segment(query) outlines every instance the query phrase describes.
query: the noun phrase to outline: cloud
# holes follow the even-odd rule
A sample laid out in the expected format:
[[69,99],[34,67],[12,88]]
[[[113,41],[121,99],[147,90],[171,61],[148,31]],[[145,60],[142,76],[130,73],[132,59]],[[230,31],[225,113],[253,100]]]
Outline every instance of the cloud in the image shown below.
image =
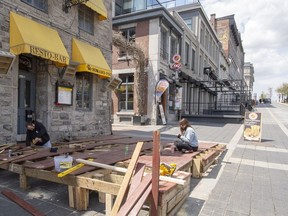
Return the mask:
[[[255,73],[254,91],[259,97],[262,92],[268,92],[269,87],[275,90],[285,82],[288,83],[288,18],[287,14],[288,8],[288,1],[276,0],[272,1],[268,0],[241,0],[202,0],[201,3],[208,17],[211,14],[216,13],[216,18],[234,14],[238,29],[241,34],[242,41],[245,54],[245,62],[250,62],[253,64]],[[274,92],[274,96],[278,94]]]

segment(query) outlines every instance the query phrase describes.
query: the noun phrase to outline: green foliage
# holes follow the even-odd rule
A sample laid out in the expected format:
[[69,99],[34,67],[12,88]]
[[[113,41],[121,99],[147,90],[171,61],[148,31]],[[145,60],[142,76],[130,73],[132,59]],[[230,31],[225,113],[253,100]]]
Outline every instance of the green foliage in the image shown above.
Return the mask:
[[288,83],[283,83],[282,86],[281,86],[276,89],[276,92],[283,95],[287,97],[288,95]]

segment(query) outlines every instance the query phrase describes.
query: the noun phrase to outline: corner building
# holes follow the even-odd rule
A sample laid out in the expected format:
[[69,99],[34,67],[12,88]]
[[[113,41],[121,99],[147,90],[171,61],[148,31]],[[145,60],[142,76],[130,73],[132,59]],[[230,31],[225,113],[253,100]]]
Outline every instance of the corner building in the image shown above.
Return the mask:
[[0,2],[1,13],[0,17],[1,33],[0,52],[1,50],[0,62],[1,68],[8,64],[5,60],[10,59],[10,66],[0,71],[0,143],[8,143],[25,140],[26,136],[25,124],[27,120],[36,120],[43,123],[47,129],[53,143],[58,140],[85,137],[91,137],[111,133],[110,109],[111,99],[111,91],[107,87],[112,74],[111,68],[112,58],[111,50],[112,44],[111,1],[93,0],[73,5],[73,1],[64,1],[54,0],[48,1],[4,0]]

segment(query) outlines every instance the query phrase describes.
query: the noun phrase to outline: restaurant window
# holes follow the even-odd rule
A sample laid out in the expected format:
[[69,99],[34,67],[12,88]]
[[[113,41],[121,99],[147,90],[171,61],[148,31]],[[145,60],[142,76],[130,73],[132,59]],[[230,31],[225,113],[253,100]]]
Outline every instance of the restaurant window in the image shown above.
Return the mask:
[[119,95],[118,93],[119,99],[119,111],[129,111],[133,110],[134,104],[134,75],[132,74],[120,74],[119,77],[122,81],[122,83],[119,89]]
[[77,73],[76,78],[76,108],[77,110],[90,111],[92,107],[92,75],[89,73],[84,73],[80,72],[82,73]]
[[79,29],[80,29],[92,35],[94,34],[94,11],[87,7],[88,6],[83,5],[79,5],[79,11],[78,15]]
[[46,0],[20,0],[23,2],[29,5],[42,11],[47,13],[48,11],[48,1]]
[[[136,31],[134,27],[133,28],[123,29],[119,30],[122,32],[122,36],[128,41],[131,42],[135,42],[135,39]],[[127,55],[127,51],[125,49],[121,49],[120,47],[119,54],[119,58],[124,57],[128,56]]]

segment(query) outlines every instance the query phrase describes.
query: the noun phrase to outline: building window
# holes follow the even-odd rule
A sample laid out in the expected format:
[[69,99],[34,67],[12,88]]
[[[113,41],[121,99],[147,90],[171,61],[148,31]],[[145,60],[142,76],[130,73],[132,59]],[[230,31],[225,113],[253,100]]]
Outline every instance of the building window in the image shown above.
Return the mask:
[[204,45],[204,25],[205,24],[201,23],[200,34],[200,41],[201,45],[205,46]]
[[[127,41],[131,42],[135,42],[136,32],[136,30],[134,26],[133,28],[123,29],[119,30],[121,31],[123,36]],[[128,56],[126,55],[128,55],[126,50],[122,48],[122,50],[120,47],[119,52],[119,58],[126,57]]]
[[188,27],[192,30],[192,19],[190,18],[186,18],[188,19],[184,19],[184,21]]
[[191,65],[191,70],[194,71],[195,71],[195,64],[196,52],[193,48],[192,50],[192,54]]
[[88,73],[84,73],[80,72],[82,73],[77,73],[76,78],[76,109],[86,111],[90,111],[92,107],[92,75]]
[[132,74],[120,74],[119,77],[122,81],[122,83],[119,89],[119,94],[118,92],[119,100],[119,111],[132,111],[134,106],[134,75]]
[[84,5],[79,5],[79,11],[78,15],[79,29],[80,29],[92,35],[94,34],[94,11]]
[[46,0],[20,0],[23,2],[29,5],[42,11],[47,13],[48,11],[48,1]]
[[190,66],[189,55],[190,47],[188,43],[186,41],[185,46],[185,65],[188,70]]
[[164,29],[162,27],[161,32],[161,42],[160,53],[160,57],[164,60],[168,60],[168,32]]
[[170,63],[173,63],[173,57],[176,53],[177,55],[177,42],[176,38],[172,37],[171,36],[171,41],[170,56]]

